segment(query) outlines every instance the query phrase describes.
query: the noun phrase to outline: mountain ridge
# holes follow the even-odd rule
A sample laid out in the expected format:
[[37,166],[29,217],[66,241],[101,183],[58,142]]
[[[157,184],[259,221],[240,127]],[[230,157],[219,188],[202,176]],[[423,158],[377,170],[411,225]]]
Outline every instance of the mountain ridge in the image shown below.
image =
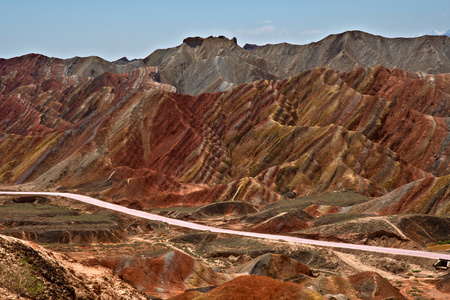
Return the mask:
[[[106,72],[120,73],[129,72],[136,68],[153,66],[159,68],[161,82],[175,87],[179,93],[194,95],[206,92],[224,91],[238,85],[262,79],[275,80],[286,79],[306,70],[318,67],[329,67],[336,70],[346,72],[359,67],[367,68],[382,65],[389,69],[398,68],[413,73],[437,74],[450,72],[450,36],[422,36],[414,38],[388,38],[360,31],[347,31],[342,33],[330,35],[319,41],[304,45],[297,45],[285,43],[264,45],[245,49],[240,47],[235,39],[229,39],[223,36],[203,38],[199,37],[186,38],[180,46],[164,49],[159,49],[142,59],[120,59],[113,62],[109,62],[98,57],[76,57],[66,60],[73,69],[68,69],[71,74],[86,76],[96,76]],[[10,58],[15,61],[21,58]],[[1,58],[2,64],[6,63]]]

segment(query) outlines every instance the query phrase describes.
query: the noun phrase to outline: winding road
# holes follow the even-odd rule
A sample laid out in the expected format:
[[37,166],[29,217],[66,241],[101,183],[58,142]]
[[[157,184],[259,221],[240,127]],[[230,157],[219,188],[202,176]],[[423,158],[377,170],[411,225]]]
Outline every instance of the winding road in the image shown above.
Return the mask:
[[29,195],[58,196],[65,197],[100,207],[112,210],[134,216],[146,219],[164,222],[168,224],[202,231],[206,231],[251,237],[274,240],[280,240],[289,242],[320,246],[357,250],[390,254],[411,256],[435,259],[446,259],[450,260],[450,254],[393,248],[380,247],[354,244],[333,242],[307,239],[278,235],[240,231],[217,228],[179,220],[161,216],[133,209],[110,203],[86,196],[72,193],[46,192],[22,192],[0,191],[0,195]]

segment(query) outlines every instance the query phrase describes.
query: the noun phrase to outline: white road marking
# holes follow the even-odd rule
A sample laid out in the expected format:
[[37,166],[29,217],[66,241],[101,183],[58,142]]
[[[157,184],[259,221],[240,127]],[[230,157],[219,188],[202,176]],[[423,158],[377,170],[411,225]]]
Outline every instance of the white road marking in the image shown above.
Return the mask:
[[87,196],[70,193],[48,192],[20,192],[0,191],[0,195],[36,195],[59,196],[69,198],[93,205],[146,219],[164,222],[168,224],[197,230],[251,237],[274,240],[279,240],[297,243],[320,246],[348,249],[382,253],[400,255],[437,259],[441,258],[450,260],[450,254],[404,249],[380,247],[355,244],[324,241],[269,234],[231,230],[212,227],[165,217],[125,207],[103,201]]

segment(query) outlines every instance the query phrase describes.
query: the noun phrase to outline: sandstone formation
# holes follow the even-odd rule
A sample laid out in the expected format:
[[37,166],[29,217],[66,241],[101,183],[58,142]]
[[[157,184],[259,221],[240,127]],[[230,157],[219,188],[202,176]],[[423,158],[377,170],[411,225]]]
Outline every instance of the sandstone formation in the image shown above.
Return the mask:
[[254,217],[255,216],[250,216],[246,218],[246,222],[252,221],[257,224],[251,227],[251,231],[265,233],[282,234],[303,229],[310,227],[310,225],[302,214],[303,210],[299,212],[283,212],[256,223]]
[[241,276],[217,287],[206,293],[200,295],[196,294],[185,295],[183,298],[173,298],[176,299],[194,299],[198,300],[215,299],[234,299],[238,300],[255,299],[308,299],[325,299],[320,294],[309,289],[305,288],[298,284],[279,281],[265,276]]
[[443,292],[450,293],[450,274],[447,274],[438,280],[438,282],[436,288],[441,291]]
[[376,273],[370,272],[362,272],[348,277],[348,280],[357,291],[358,293],[358,297],[362,299],[384,299],[388,298],[393,299],[407,299],[385,279]]
[[[447,115],[447,91],[438,84],[429,77],[422,79],[410,73],[378,67],[344,73],[326,68],[313,69],[281,81],[259,81],[242,85],[226,92],[193,96],[173,93],[173,88],[156,81],[157,69],[149,67],[138,68],[129,73],[108,73],[95,77],[58,74],[57,70],[64,69],[64,61],[53,60],[40,56],[2,61],[1,105],[0,182],[5,185],[26,183],[23,188],[71,190],[89,194],[135,208],[149,209],[179,205],[192,206],[228,201],[248,202],[257,208],[277,201],[285,195],[291,197],[335,191],[351,190],[370,197],[382,197],[373,201],[384,205],[359,204],[352,211],[373,213],[410,212],[440,215],[448,213],[450,149],[450,133]],[[410,88],[414,93],[409,98],[396,91]],[[293,221],[293,228],[307,227],[302,220]],[[317,217],[316,208],[310,207],[308,211]],[[207,39],[202,42],[202,46],[215,40]],[[225,38],[223,43],[234,43]]]
[[288,256],[280,254],[275,254],[267,253],[235,268],[232,269],[232,272],[239,273],[245,273],[251,275],[256,275],[267,276],[275,279],[286,280],[284,279],[294,278],[299,275],[314,276],[308,266],[301,263],[288,257]]
[[173,251],[155,259],[143,257],[123,257],[107,259],[107,258],[92,259],[88,261],[88,265],[100,265],[112,269],[115,273],[130,283],[139,290],[150,294],[163,296],[164,298],[179,294],[190,288],[197,288],[215,286],[219,285],[231,279],[231,275],[227,274],[221,273],[205,265],[189,256],[178,251]]
[[321,277],[304,282],[300,284],[278,281],[266,276],[241,276],[219,286],[205,293],[197,292],[188,292],[170,299],[187,299],[191,300],[214,299],[362,299],[366,300],[387,299],[403,300],[407,299],[385,279],[373,272],[363,272],[344,278],[336,276],[325,277]]

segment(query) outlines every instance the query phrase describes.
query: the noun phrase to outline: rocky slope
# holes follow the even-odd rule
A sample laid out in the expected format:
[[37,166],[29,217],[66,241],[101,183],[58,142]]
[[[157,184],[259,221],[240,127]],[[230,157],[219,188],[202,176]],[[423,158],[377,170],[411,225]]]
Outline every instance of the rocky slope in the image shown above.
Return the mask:
[[186,39],[180,46],[156,51],[143,60],[145,65],[158,66],[161,70],[161,78],[162,82],[175,86],[180,92],[195,95],[204,92],[214,92],[227,90],[234,86],[261,79],[283,79],[291,77],[301,72],[318,67],[328,67],[341,71],[350,71],[359,67],[367,68],[382,65],[390,69],[396,67],[412,72],[420,72],[432,74],[450,73],[450,38],[445,36],[424,36],[417,38],[386,38],[358,31],[349,31],[343,33],[329,36],[318,42],[305,45],[280,44],[241,48],[237,44],[235,39],[230,40],[224,37],[194,38]]
[[92,259],[88,261],[88,265],[100,265],[112,269],[115,273],[141,291],[154,295],[158,295],[166,298],[172,296],[179,294],[188,289],[202,288],[220,285],[232,279],[231,274],[222,273],[195,260],[191,257],[178,251],[173,251],[167,253],[160,257],[154,259],[150,258],[129,256],[109,259]]
[[196,293],[188,292],[172,299],[194,299],[198,300],[207,299],[241,299],[249,299],[249,294],[255,299],[344,299],[387,299],[385,298],[400,300],[406,299],[402,294],[385,279],[375,273],[366,272],[353,275],[347,278],[343,278],[335,276],[318,278],[299,284],[288,282],[277,281],[269,277],[259,276],[242,276],[228,282],[203,294],[198,292]]
[[35,244],[27,243],[17,239],[0,235],[0,276],[2,279],[0,282],[0,295],[13,299],[124,299],[148,299],[147,296],[138,292],[132,287],[115,276],[106,272],[101,276],[94,276],[76,271],[71,267],[71,263],[63,258],[50,252]]
[[345,73],[326,68],[319,68],[303,72],[289,79],[278,81],[263,80],[238,86],[226,92],[193,96],[172,93],[173,87],[156,82],[158,70],[148,67],[136,69],[130,73],[105,73],[97,77],[67,76],[56,72],[62,62],[50,63],[42,56],[31,56],[31,60],[5,61],[2,70],[1,98],[0,181],[3,185],[28,183],[29,188],[75,190],[127,205],[147,209],[180,205],[191,206],[224,201],[245,201],[259,207],[279,200],[288,193],[298,196],[333,191],[351,190],[370,197],[383,197],[376,203],[387,203],[377,210],[375,205],[370,207],[372,213],[413,212],[440,215],[450,212],[449,193],[450,137],[446,83],[448,75],[422,77],[397,69],[390,70],[380,66]]

